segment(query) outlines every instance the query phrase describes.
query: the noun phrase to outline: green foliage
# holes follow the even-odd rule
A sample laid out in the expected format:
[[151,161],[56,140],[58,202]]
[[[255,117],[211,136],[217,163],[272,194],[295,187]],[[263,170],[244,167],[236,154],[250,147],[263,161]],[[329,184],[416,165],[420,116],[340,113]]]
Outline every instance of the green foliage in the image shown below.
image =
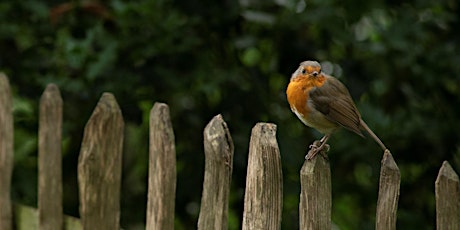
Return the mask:
[[[5,0],[0,3],[0,67],[9,75],[15,97],[15,163],[13,195],[16,200],[31,205],[36,205],[37,104],[43,89],[50,81],[59,85],[64,101],[64,171],[65,213],[78,215],[76,176],[77,159],[84,126],[103,91],[114,92],[122,109],[126,125],[122,202],[122,226],[129,228],[144,225],[148,148],[148,115],[154,100],[170,104],[177,145],[178,177],[176,207],[176,228],[181,229],[196,225],[201,194],[204,160],[201,133],[207,122],[218,113],[222,113],[230,128],[235,144],[234,170],[228,228],[237,230],[241,224],[248,144],[251,127],[259,120],[278,124],[278,139],[282,155],[284,178],[284,200],[283,229],[294,229],[298,227],[299,172],[307,146],[321,135],[303,126],[289,110],[284,92],[291,74],[302,60],[316,59],[328,65],[329,71],[348,86],[365,120],[390,148],[401,170],[402,181],[398,217],[398,229],[434,228],[434,208],[433,183],[443,160],[449,160],[460,173],[459,128],[460,106],[460,38],[457,2],[420,0],[403,3],[375,1],[225,1],[133,1],[113,0],[93,3],[93,7],[87,7],[91,1],[45,2],[36,0],[22,1]],[[362,139],[343,130],[332,137],[330,155],[333,183],[333,219],[341,229],[373,229],[380,160],[380,149],[370,138]]]

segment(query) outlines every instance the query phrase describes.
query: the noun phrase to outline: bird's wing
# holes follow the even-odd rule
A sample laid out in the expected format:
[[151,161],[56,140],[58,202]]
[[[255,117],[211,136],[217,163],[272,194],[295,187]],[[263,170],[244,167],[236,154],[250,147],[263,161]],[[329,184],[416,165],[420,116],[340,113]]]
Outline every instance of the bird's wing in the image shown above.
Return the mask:
[[323,85],[319,87],[315,87],[309,94],[311,102],[317,110],[326,116],[326,118],[341,125],[342,126],[356,133],[361,136],[363,135],[360,129],[360,122],[361,118],[359,113],[348,91],[344,85],[338,80],[330,76],[326,76],[326,81]]

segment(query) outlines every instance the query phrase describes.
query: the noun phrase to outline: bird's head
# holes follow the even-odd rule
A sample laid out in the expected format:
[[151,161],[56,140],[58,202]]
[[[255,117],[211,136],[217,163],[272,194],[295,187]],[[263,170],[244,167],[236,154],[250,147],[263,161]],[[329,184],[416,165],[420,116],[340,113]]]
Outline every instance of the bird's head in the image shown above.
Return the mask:
[[293,73],[291,77],[291,81],[304,78],[305,79],[313,79],[317,78],[322,74],[321,69],[321,65],[316,61],[305,61],[301,63],[297,70]]

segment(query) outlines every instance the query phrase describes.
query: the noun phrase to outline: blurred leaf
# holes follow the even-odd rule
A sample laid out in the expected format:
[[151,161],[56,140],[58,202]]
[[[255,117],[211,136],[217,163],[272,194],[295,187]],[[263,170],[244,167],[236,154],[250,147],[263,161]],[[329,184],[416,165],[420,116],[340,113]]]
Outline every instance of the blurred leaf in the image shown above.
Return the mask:
[[242,61],[245,65],[250,67],[253,66],[257,65],[260,61],[261,57],[261,55],[260,51],[256,48],[252,47],[253,48],[246,49],[243,54]]

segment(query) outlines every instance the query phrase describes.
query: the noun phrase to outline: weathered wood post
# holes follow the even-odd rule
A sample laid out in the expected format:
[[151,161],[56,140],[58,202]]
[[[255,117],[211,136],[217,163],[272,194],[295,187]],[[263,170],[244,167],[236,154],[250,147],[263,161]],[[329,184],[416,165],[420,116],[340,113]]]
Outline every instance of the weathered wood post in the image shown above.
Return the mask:
[[327,150],[321,150],[323,151],[310,160],[305,160],[300,173],[301,189],[300,198],[299,213],[300,225],[299,229],[304,230],[331,229],[331,210],[332,206],[331,185],[331,176],[329,160],[322,155],[326,154]]
[[268,123],[258,123],[252,130],[250,142],[245,193],[243,219],[242,226],[242,230],[276,229],[280,229],[281,225],[282,203],[283,196],[282,179],[282,171],[280,153],[276,137],[276,125]]
[[381,165],[379,188],[379,192],[378,197],[376,215],[376,230],[396,230],[397,210],[400,191],[400,171],[391,154],[389,150],[385,150]]
[[62,129],[62,124],[63,102],[58,87],[53,84],[49,84],[43,94],[40,101],[39,128],[39,133],[38,137],[39,141],[38,180],[39,184],[38,189],[39,228],[45,230],[62,230],[63,226],[62,184],[62,158],[61,151]]
[[150,142],[148,192],[147,215],[147,220],[146,229],[155,230],[155,229],[174,230],[174,217],[176,185],[176,162],[175,139],[169,113],[169,108],[166,104],[160,103],[155,103],[150,113]]
[[5,230],[11,230],[13,226],[12,223],[12,206],[10,194],[12,172],[13,170],[13,124],[12,103],[12,99],[9,82],[5,74],[0,73],[0,229]]
[[211,229],[228,229],[227,223],[228,219],[228,202],[232,175],[233,157],[234,146],[227,125],[220,114],[212,119],[205,128],[204,133],[205,170],[202,195],[200,213],[198,223],[198,229],[204,230]]
[[115,230],[120,228],[119,222],[120,214],[120,200],[122,156],[123,136],[124,124],[121,112],[114,96],[109,93],[104,93],[98,103],[94,111],[85,128],[78,164],[78,177],[80,200],[80,213],[83,229]]
[[451,166],[447,161],[444,161],[439,171],[435,184],[436,212],[436,218],[437,230],[451,230],[460,229],[460,189],[459,178]]

